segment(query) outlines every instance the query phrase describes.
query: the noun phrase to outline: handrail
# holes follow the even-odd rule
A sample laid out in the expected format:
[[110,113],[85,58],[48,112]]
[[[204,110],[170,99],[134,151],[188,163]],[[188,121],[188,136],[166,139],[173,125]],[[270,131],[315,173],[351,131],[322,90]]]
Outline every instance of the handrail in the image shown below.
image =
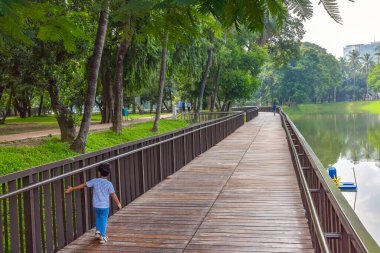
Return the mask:
[[[340,191],[325,172],[324,167],[307,142],[291,120],[288,115],[281,111],[283,119],[284,127],[289,134],[288,138],[293,150],[295,159],[298,164],[301,168],[300,179],[304,178],[308,187],[315,187],[318,194],[314,196],[314,203],[318,202],[319,204],[315,209],[319,218],[319,222],[324,221],[321,225],[324,235],[327,239],[330,246],[330,250],[333,250],[331,245],[334,245],[334,240],[339,240],[340,244],[333,249],[338,248],[342,251],[331,251],[334,252],[342,252],[346,253],[355,252],[369,252],[371,253],[380,252],[380,248],[372,237],[368,232],[358,217]],[[286,126],[286,122],[293,133],[293,136]],[[298,151],[293,142],[297,143]],[[307,170],[309,174],[305,174]],[[299,158],[302,157],[302,162]],[[325,203],[322,206],[320,203]]]
[[322,253],[331,253],[327,242],[326,236],[324,234],[321,224],[320,224],[318,215],[310,193],[310,190],[308,186],[304,175],[302,171],[302,166],[299,159],[297,155],[297,151],[291,139],[291,135],[289,131],[286,127],[286,123],[282,111],[280,111],[281,115],[282,122],[286,132],[290,146],[291,146],[296,164],[297,171],[301,182],[303,192],[305,195],[308,208],[311,215],[310,216],[313,224],[316,231],[315,231],[320,248]]
[[196,129],[170,138],[162,141],[138,148],[128,152],[103,160],[100,162],[89,165],[73,171],[64,173],[58,176],[53,177],[28,186],[16,190],[2,195],[0,195],[0,200],[2,200],[10,197],[33,189],[58,180],[68,177],[93,168],[99,166],[101,163],[110,162],[132,154],[137,153],[143,150],[157,146],[183,137],[187,135],[201,130],[227,121],[237,117],[243,113],[237,113],[224,120],[211,124]]

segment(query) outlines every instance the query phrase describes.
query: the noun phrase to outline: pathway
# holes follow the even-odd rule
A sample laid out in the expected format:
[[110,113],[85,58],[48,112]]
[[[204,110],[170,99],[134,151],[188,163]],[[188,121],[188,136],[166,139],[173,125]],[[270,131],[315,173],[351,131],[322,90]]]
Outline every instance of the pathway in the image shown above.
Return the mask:
[[[50,129],[52,130],[47,130],[30,132],[15,134],[4,135],[0,136],[0,144],[2,143],[16,141],[21,141],[34,138],[39,138],[51,136],[59,136],[60,134],[60,130],[58,129]],[[112,123],[109,123],[105,124],[93,124],[89,127],[91,132],[108,130],[112,125]],[[125,121],[123,121],[123,125],[124,127],[129,125],[132,124],[145,122],[152,121],[152,117],[143,117],[145,118],[141,118]],[[172,114],[166,114],[161,116],[161,118],[168,118],[172,117]],[[79,126],[77,130],[79,131]]]
[[110,218],[108,229],[109,242],[101,246],[94,238],[94,230],[90,231],[67,246],[60,252],[200,252],[313,252],[308,226],[284,130],[281,126],[280,117],[269,113],[260,113],[258,117],[243,126],[217,145],[195,159],[186,166],[118,212]]

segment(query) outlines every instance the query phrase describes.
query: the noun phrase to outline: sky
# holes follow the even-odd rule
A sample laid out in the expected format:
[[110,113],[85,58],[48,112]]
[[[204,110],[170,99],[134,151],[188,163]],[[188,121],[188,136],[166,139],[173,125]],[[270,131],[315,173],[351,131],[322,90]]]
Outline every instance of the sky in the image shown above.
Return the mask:
[[320,0],[311,0],[314,4],[314,13],[312,18],[304,23],[306,32],[303,41],[315,43],[327,49],[327,51],[338,58],[343,56],[343,48],[345,45],[358,44],[365,44],[380,40],[380,0],[355,0],[355,2],[351,2],[348,0],[337,0],[343,21],[342,25],[337,23],[329,17],[322,5],[316,5]]

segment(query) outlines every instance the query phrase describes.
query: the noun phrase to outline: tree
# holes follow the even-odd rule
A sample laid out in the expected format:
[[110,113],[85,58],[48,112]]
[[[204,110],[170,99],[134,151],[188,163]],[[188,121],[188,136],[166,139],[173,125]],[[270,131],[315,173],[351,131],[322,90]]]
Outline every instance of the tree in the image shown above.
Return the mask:
[[368,77],[368,84],[370,88],[377,92],[380,92],[380,64],[377,64],[369,74]]
[[199,86],[199,91],[198,104],[195,109],[196,117],[198,117],[201,110],[202,110],[203,98],[205,88],[206,84],[209,74],[210,69],[212,64],[213,52],[215,39],[215,35],[214,32],[211,32],[210,39],[210,46],[207,50],[207,56],[208,54],[207,60],[202,76]]
[[[362,61],[362,69],[366,75],[368,75],[370,71],[374,66],[375,62],[374,64],[373,57],[368,53],[365,53],[361,59]],[[367,100],[369,98],[368,89],[368,83],[367,81],[366,90],[366,96]]]
[[86,145],[87,139],[88,134],[91,122],[92,111],[95,103],[96,90],[97,86],[99,70],[104,46],[105,38],[107,33],[109,10],[109,2],[110,1],[106,0],[104,8],[100,13],[98,24],[98,28],[96,36],[93,54],[90,58],[88,62],[88,84],[85,103],[84,106],[84,113],[82,119],[82,121],[78,135],[72,144],[70,148],[74,151],[80,153],[84,153]]
[[352,50],[348,55],[348,62],[351,68],[352,73],[353,77],[354,87],[354,100],[358,99],[357,98],[357,87],[356,82],[357,72],[360,68],[361,64],[360,59],[360,55],[358,51],[356,50]]
[[379,45],[376,49],[375,54],[377,57],[377,62],[379,65],[380,61],[380,47]]

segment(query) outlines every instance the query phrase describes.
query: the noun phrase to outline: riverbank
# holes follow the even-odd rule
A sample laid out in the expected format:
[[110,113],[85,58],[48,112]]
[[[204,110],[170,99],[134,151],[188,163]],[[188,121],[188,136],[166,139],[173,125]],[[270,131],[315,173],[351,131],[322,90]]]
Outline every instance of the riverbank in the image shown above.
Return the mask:
[[303,104],[293,107],[284,107],[284,111],[290,116],[294,115],[317,114],[352,114],[363,113],[380,114],[380,99],[375,101],[366,101],[344,102],[331,103],[319,104]]

